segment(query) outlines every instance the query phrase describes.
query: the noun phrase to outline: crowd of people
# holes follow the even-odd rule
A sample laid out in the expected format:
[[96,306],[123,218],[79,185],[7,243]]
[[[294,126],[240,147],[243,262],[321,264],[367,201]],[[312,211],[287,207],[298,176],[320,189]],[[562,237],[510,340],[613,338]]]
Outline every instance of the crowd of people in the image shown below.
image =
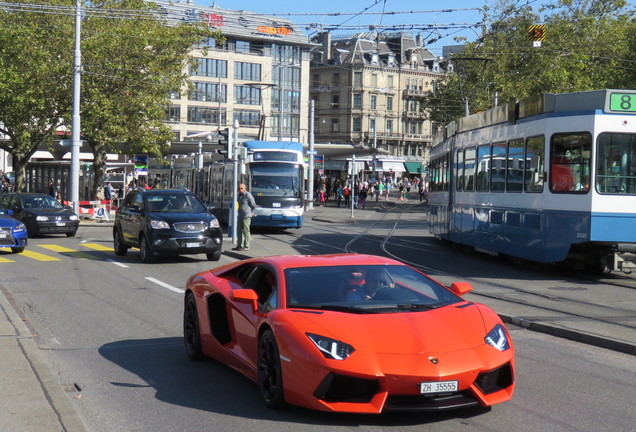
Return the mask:
[[325,206],[330,199],[334,200],[338,207],[350,208],[352,198],[354,207],[364,209],[367,201],[371,199],[377,202],[393,199],[400,201],[407,201],[409,195],[412,190],[418,192],[419,202],[427,202],[427,190],[425,182],[417,177],[411,179],[407,177],[395,179],[389,175],[376,179],[369,179],[365,180],[355,179],[352,187],[350,180],[343,180],[339,178],[321,177],[317,183],[315,194],[316,200],[320,206]]

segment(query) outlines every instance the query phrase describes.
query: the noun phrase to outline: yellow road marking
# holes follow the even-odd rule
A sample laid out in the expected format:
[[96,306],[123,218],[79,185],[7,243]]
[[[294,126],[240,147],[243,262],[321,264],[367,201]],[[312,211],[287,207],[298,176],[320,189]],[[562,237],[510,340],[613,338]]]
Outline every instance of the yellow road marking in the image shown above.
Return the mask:
[[12,260],[6,258],[0,257],[0,263],[3,263],[16,262]]
[[53,257],[39,253],[28,250],[26,250],[19,255],[21,255],[40,261],[57,261],[61,260],[61,259]]
[[63,246],[55,245],[37,245],[40,247],[56,252],[61,252],[59,253],[66,252],[76,252],[76,250],[70,249]]
[[109,251],[111,252],[115,250],[111,247],[108,247],[101,244],[95,243],[82,243],[81,246],[87,247],[97,251]]

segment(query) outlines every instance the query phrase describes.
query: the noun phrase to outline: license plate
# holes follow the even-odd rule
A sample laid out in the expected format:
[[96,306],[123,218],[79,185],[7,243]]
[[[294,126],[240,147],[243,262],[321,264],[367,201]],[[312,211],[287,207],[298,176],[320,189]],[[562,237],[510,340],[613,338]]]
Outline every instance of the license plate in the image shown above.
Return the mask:
[[200,243],[186,243],[186,247],[190,248],[199,247],[200,245]]
[[435,393],[454,392],[458,390],[458,381],[441,381],[437,382],[420,382],[420,394]]
[[67,224],[64,222],[58,222],[57,221],[56,226],[64,226]]
[[0,238],[2,239],[7,238],[7,235],[3,233],[0,233]]

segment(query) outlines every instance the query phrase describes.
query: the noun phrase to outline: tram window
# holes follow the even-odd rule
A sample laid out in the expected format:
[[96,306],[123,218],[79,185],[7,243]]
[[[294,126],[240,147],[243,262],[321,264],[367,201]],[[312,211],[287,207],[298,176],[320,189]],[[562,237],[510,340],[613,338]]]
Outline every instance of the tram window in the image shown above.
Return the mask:
[[450,176],[450,153],[447,153],[443,160],[442,165],[442,176],[443,188],[444,192],[449,190]]
[[544,185],[543,175],[544,171],[545,149],[545,142],[543,136],[538,136],[534,137],[530,137],[526,141],[525,168],[524,176],[525,192],[542,192]]
[[472,148],[467,148],[464,153],[464,191],[474,191],[475,164],[475,160],[476,150],[473,146]]
[[596,187],[598,192],[604,194],[628,194],[632,195],[636,194],[636,134],[612,133],[601,133],[598,138],[598,142],[596,176]]
[[489,172],[491,163],[490,158],[490,145],[480,145],[477,150],[477,168],[475,186],[475,191],[488,191],[489,181]]
[[552,192],[563,193],[585,193],[589,191],[590,177],[590,170],[591,148],[592,141],[591,134],[584,132],[579,132],[575,133],[564,133],[554,134],[551,139],[551,163],[550,188]]
[[508,142],[507,167],[506,187],[506,191],[511,192],[521,192],[522,190],[523,178],[524,156],[523,139],[516,139]]
[[457,191],[461,191],[463,190],[464,180],[464,155],[463,150],[458,150],[457,153],[457,174],[456,176],[457,180],[456,189]]
[[503,192],[505,187],[505,179],[506,169],[505,158],[506,148],[505,143],[493,143],[492,150],[490,173],[490,190],[494,192]]

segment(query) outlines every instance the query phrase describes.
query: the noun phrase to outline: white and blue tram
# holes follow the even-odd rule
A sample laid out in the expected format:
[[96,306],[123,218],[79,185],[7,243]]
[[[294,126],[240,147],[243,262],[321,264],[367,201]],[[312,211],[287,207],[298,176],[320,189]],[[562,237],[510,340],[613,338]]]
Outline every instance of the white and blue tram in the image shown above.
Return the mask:
[[593,268],[614,270],[622,266],[621,256],[629,256],[636,248],[636,90],[599,90],[578,93],[546,94],[496,107],[490,110],[462,118],[448,125],[430,152],[429,205],[430,232],[435,236],[493,254],[502,254],[543,263],[553,263],[572,260],[582,261]]

